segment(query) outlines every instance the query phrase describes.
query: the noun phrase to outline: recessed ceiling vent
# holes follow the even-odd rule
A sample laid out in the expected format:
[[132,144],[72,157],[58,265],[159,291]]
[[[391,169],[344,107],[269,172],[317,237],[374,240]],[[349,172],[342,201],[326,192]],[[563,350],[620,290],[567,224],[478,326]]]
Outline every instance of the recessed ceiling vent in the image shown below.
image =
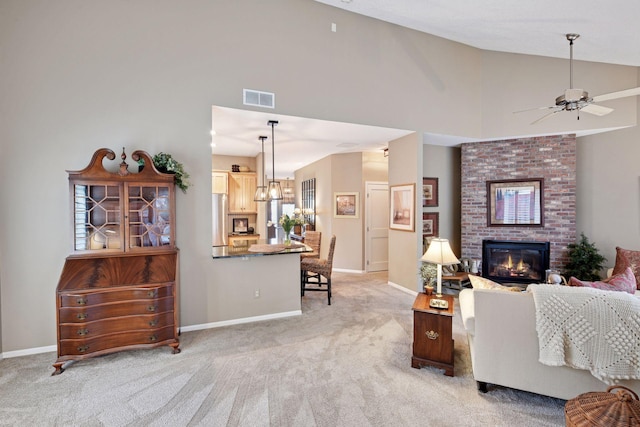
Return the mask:
[[273,93],[259,91],[247,89],[243,89],[243,101],[244,105],[254,106],[268,108],[275,108],[275,94]]

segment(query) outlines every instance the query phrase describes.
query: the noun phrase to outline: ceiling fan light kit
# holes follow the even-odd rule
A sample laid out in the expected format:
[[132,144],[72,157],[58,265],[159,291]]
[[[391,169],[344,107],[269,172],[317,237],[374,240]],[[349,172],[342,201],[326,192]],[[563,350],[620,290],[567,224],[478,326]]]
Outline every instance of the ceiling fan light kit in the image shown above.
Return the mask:
[[517,111],[513,113],[535,110],[553,110],[530,124],[535,124],[546,119],[559,112],[564,111],[576,111],[578,121],[580,111],[599,116],[603,116],[615,110],[611,108],[598,105],[594,103],[631,96],[635,96],[640,95],[640,87],[620,91],[601,95],[591,98],[586,90],[577,88],[573,88],[573,42],[581,35],[574,33],[569,33],[565,35],[570,45],[570,87],[561,95],[556,98],[554,106]]

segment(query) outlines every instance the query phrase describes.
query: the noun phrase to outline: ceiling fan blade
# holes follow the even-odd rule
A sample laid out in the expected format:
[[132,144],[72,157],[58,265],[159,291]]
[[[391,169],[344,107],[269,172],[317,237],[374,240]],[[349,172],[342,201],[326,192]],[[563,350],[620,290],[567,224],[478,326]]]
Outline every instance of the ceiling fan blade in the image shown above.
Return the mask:
[[513,111],[514,114],[519,113],[531,111],[543,110],[554,109],[558,107],[556,106],[549,106],[545,107],[540,107],[527,109],[523,110]]
[[635,88],[629,89],[596,96],[593,97],[593,102],[601,102],[609,100],[632,96],[640,95],[640,86]]
[[553,111],[543,116],[531,123],[531,125],[537,124],[538,123],[552,116],[552,115],[561,111],[563,111],[562,109],[558,109],[558,110]]
[[594,104],[590,104],[580,109],[581,112],[584,112],[598,116],[603,116],[612,112],[614,110],[611,108],[605,107]]

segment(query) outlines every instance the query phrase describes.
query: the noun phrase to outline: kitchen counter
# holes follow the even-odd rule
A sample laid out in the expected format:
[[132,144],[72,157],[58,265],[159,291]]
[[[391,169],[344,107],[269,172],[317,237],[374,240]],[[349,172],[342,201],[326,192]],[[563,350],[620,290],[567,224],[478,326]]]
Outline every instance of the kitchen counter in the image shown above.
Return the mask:
[[[270,255],[297,254],[313,251],[310,247],[298,242],[292,242],[290,246],[285,246],[284,244],[274,242],[275,239],[268,240],[260,240],[249,239],[245,240],[236,240],[233,245],[227,246],[212,247],[212,255],[214,259],[240,257],[254,257]],[[246,245],[241,243],[246,241]]]

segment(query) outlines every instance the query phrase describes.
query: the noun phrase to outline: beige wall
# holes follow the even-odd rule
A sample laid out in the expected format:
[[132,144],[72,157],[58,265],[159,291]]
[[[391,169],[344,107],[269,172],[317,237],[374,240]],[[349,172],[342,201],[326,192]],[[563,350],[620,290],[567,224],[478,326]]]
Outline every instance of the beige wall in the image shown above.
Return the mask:
[[[513,124],[512,110],[524,103],[547,105],[547,97],[538,96],[552,80],[564,88],[567,62],[487,52],[306,0],[236,0],[194,0],[186,4],[169,0],[154,0],[89,2],[74,0],[3,0],[0,4],[0,55],[3,61],[0,83],[0,174],[0,315],[1,351],[8,352],[55,344],[55,286],[71,242],[67,170],[83,169],[97,147],[171,153],[186,166],[194,184],[186,195],[177,191],[177,243],[181,250],[181,323],[188,326],[260,314],[240,307],[218,308],[234,284],[221,279],[224,267],[211,260],[210,155],[211,105],[240,108],[243,87],[276,92],[276,113],[445,134],[481,137],[513,132],[533,132],[525,119]],[[390,280],[414,290],[418,288],[417,267],[420,240],[415,233],[391,232]],[[389,184],[415,182],[422,176],[422,140],[417,136],[391,145]],[[588,83],[595,95],[601,89],[623,89],[638,85],[635,68],[586,64],[591,70]],[[636,123],[636,107],[626,108],[631,100],[620,100],[615,114],[601,122],[581,119],[580,125]],[[331,194],[318,194],[321,223],[331,211]],[[637,188],[616,201],[635,210],[639,204]],[[623,134],[617,138],[630,157],[637,157],[637,149]],[[547,125],[562,134],[563,118]],[[607,142],[604,136],[593,136],[591,144]],[[338,32],[331,32],[331,23],[337,23]],[[539,60],[544,65],[539,73],[535,72]],[[319,224],[331,231],[331,224]]]
[[460,222],[461,214],[461,189],[460,148],[428,145],[423,146],[423,177],[438,177],[439,199],[438,207],[427,207],[419,209],[419,216],[423,212],[439,212],[439,237],[449,239],[452,250],[458,257],[462,257],[461,248]]
[[423,163],[422,158],[423,144],[418,132],[389,142],[389,186],[411,184],[415,185],[415,206],[414,213],[416,217],[414,231],[402,231],[390,229],[389,234],[389,258],[388,281],[413,291],[420,290],[420,281],[418,277],[419,265],[419,259],[422,255],[422,234],[421,221],[417,222],[419,214],[421,219],[422,208],[421,203],[421,191],[417,191],[422,182],[422,175]]
[[[336,234],[336,244],[333,265],[336,269],[356,271],[363,271],[364,256],[363,231],[363,153],[348,153],[328,156],[296,171],[295,176],[297,183],[312,178],[316,178],[316,230],[322,232],[321,256],[326,257],[331,236]],[[335,218],[333,214],[333,196],[335,192],[360,192],[360,215],[357,219]],[[380,176],[380,172],[376,172],[376,176]]]
[[[348,270],[363,271],[364,248],[363,243],[363,191],[363,168],[362,153],[332,155],[331,184],[331,211],[332,233],[336,235],[336,246],[334,258],[334,267]],[[359,218],[334,218],[334,192],[359,192]]]
[[[503,139],[507,137],[574,133],[578,131],[597,128],[604,129],[637,124],[637,105],[634,97],[620,99],[602,104],[615,109],[615,113],[600,117],[584,113],[580,114],[580,120],[576,120],[576,114],[572,113],[555,114],[553,118],[531,125],[530,123],[547,113],[543,111],[531,111],[514,114],[513,112],[527,109],[554,105],[555,98],[563,94],[569,83],[569,65],[568,60],[526,55],[510,54],[488,51],[482,51],[482,128],[481,135],[484,140]],[[591,96],[637,87],[638,83],[637,67],[631,67],[580,61],[574,61],[574,87],[586,88]]]
[[640,161],[640,129],[635,127],[605,134],[579,138],[577,142],[577,227],[578,233],[583,232],[596,246],[607,259],[606,266],[613,267],[615,263],[615,246],[640,251]]
[[[328,248],[333,231],[332,224],[332,192],[331,187],[332,157],[328,156],[296,171],[295,172],[296,187],[298,189],[303,181],[315,178],[316,186],[316,212],[315,225],[317,230],[322,232],[321,253],[321,257],[325,258],[328,253]],[[336,242],[336,248],[338,247]]]
[[[304,167],[296,172],[296,181],[298,186],[304,180],[316,177],[317,199],[317,215],[316,229],[322,232],[322,253],[325,257],[332,234],[336,234],[336,247],[334,257],[334,268],[346,271],[361,272],[365,270],[364,249],[365,239],[364,226],[366,219],[364,210],[365,204],[365,181],[387,182],[388,176],[388,159],[381,153],[366,152],[362,153],[349,153],[332,155]],[[333,213],[333,196],[335,192],[359,192],[359,218],[334,218]]]
[[[388,182],[388,157],[385,157],[382,152],[364,152],[362,155],[363,182]],[[364,192],[364,185],[363,190]]]

